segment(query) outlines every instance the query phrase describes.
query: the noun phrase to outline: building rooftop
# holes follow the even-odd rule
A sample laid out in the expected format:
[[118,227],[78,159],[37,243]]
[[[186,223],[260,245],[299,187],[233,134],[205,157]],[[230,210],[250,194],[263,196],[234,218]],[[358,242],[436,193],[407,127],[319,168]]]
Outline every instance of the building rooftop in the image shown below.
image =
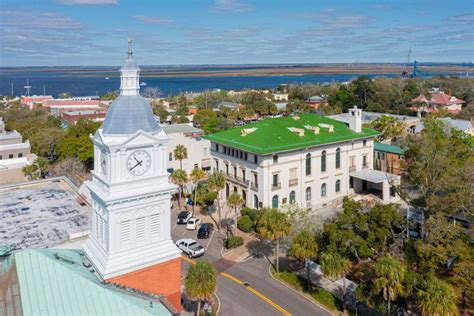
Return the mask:
[[376,142],[374,142],[374,149],[378,151],[381,151],[395,154],[402,155],[403,153],[403,149],[398,146],[396,146],[388,144]]
[[196,128],[191,125],[187,124],[176,124],[172,125],[163,125],[162,127],[164,131],[168,134],[177,133],[200,133],[204,132],[200,129]]
[[81,205],[78,201],[83,201],[73,184],[64,178],[53,178],[48,180],[28,182],[22,184],[10,185],[0,187],[0,246],[9,245],[14,249],[49,247],[57,245],[67,241],[73,236],[88,234],[90,227],[90,207]]
[[[379,133],[371,129],[363,128],[361,132],[357,133],[350,129],[345,123],[326,117],[315,114],[305,114],[300,116],[291,116],[267,119],[259,122],[248,124],[244,126],[233,128],[209,135],[203,137],[206,139],[254,153],[261,154],[267,154],[284,151],[302,148],[346,141],[354,139],[366,138],[370,138],[378,135]],[[314,130],[319,130],[318,134]]]
[[401,177],[400,176],[393,174],[377,170],[376,170],[366,169],[368,170],[363,170],[351,173],[350,176],[373,183],[382,183],[385,181],[394,179],[398,179]]
[[[0,314],[9,315],[11,310],[13,315],[159,315],[166,316],[171,314],[157,298],[151,298],[121,290],[105,284],[99,279],[84,257],[80,250],[55,249],[30,249],[17,252],[5,258],[0,258],[0,280],[4,280],[1,288],[6,290],[6,296],[0,296]],[[10,298],[8,293],[12,293]]]
[[[442,118],[437,118],[442,121],[443,121],[448,129],[454,128],[460,130],[464,132],[469,133],[473,127],[471,121],[467,120],[459,119],[453,119],[449,117],[444,117]],[[421,132],[424,128],[424,126],[423,121],[420,120],[417,124],[415,130],[416,134],[417,133]]]
[[[388,116],[396,118],[403,122],[404,121],[418,121],[421,119],[418,117],[414,116],[400,115],[387,113],[367,112],[363,111],[362,114],[362,123],[368,123],[380,117],[384,116]],[[342,114],[337,114],[328,116],[328,117],[344,122],[348,123],[350,118],[350,114],[348,113],[340,113]]]
[[20,139],[21,141],[22,137],[20,133],[16,131],[12,131],[10,132],[6,132],[0,133],[0,141],[3,140]]

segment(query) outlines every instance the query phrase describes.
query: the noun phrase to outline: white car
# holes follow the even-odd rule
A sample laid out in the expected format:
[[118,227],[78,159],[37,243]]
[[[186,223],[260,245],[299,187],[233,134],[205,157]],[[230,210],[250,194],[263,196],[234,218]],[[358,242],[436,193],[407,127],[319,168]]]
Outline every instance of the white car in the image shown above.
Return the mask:
[[205,251],[204,247],[203,247],[194,240],[190,238],[184,238],[186,239],[181,239],[177,241],[176,242],[176,246],[185,253],[191,258],[199,257],[200,256],[204,255]]
[[192,217],[192,218],[189,219],[186,224],[186,229],[189,230],[195,230],[200,226],[202,222],[201,219]]

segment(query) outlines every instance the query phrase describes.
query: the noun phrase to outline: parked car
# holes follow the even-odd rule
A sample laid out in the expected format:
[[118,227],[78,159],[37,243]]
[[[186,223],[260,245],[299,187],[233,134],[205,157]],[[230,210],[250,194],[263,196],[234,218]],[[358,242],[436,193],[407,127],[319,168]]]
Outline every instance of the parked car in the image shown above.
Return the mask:
[[212,223],[203,223],[200,227],[197,234],[197,238],[200,239],[205,239],[209,238],[212,233],[214,227]]
[[192,219],[192,213],[188,211],[182,210],[178,215],[177,220],[177,224],[187,224],[188,221],[191,217]]
[[181,239],[177,241],[176,242],[176,246],[191,258],[195,258],[204,255],[205,251],[204,247],[203,247],[194,240],[190,238],[184,238],[186,239]]
[[193,217],[189,219],[186,224],[186,229],[191,230],[195,230],[200,226],[202,222],[201,219],[195,218]]

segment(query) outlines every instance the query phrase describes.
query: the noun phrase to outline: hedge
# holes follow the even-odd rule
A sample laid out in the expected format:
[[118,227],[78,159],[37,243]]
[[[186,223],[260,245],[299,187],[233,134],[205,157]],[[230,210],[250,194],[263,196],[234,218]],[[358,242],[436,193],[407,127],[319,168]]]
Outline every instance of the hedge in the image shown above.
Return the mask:
[[228,249],[230,249],[238,247],[242,245],[243,245],[244,242],[242,237],[238,236],[231,236],[225,240],[225,247]]
[[254,226],[254,222],[252,221],[248,215],[246,215],[240,217],[237,224],[239,230],[248,233],[252,231]]

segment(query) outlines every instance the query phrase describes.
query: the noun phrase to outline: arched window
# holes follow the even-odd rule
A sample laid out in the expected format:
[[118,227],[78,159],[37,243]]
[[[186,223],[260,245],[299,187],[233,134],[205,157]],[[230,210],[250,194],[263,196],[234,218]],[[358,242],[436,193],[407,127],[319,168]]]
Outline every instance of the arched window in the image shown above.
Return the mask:
[[311,199],[311,187],[307,187],[305,191],[305,195],[306,201],[310,201]]
[[336,192],[340,192],[341,188],[340,185],[341,185],[341,181],[339,180],[337,180],[335,186],[335,190]]
[[278,195],[274,195],[272,199],[272,208],[278,208],[279,200]]
[[306,164],[306,175],[311,175],[311,154],[308,153],[306,156],[305,160]]
[[327,192],[326,187],[326,183],[323,183],[321,186],[321,197],[326,197]]
[[321,172],[325,172],[326,170],[326,151],[323,151],[321,155]]
[[259,202],[258,197],[255,193],[254,196],[254,208],[257,209],[259,208]]
[[336,151],[336,169],[340,169],[340,159],[341,161],[340,157],[341,153],[340,155],[340,148],[337,148]]
[[289,202],[290,204],[294,204],[295,202],[295,191],[291,191],[289,197]]
[[230,189],[229,184],[226,183],[226,198],[228,198],[230,194]]

